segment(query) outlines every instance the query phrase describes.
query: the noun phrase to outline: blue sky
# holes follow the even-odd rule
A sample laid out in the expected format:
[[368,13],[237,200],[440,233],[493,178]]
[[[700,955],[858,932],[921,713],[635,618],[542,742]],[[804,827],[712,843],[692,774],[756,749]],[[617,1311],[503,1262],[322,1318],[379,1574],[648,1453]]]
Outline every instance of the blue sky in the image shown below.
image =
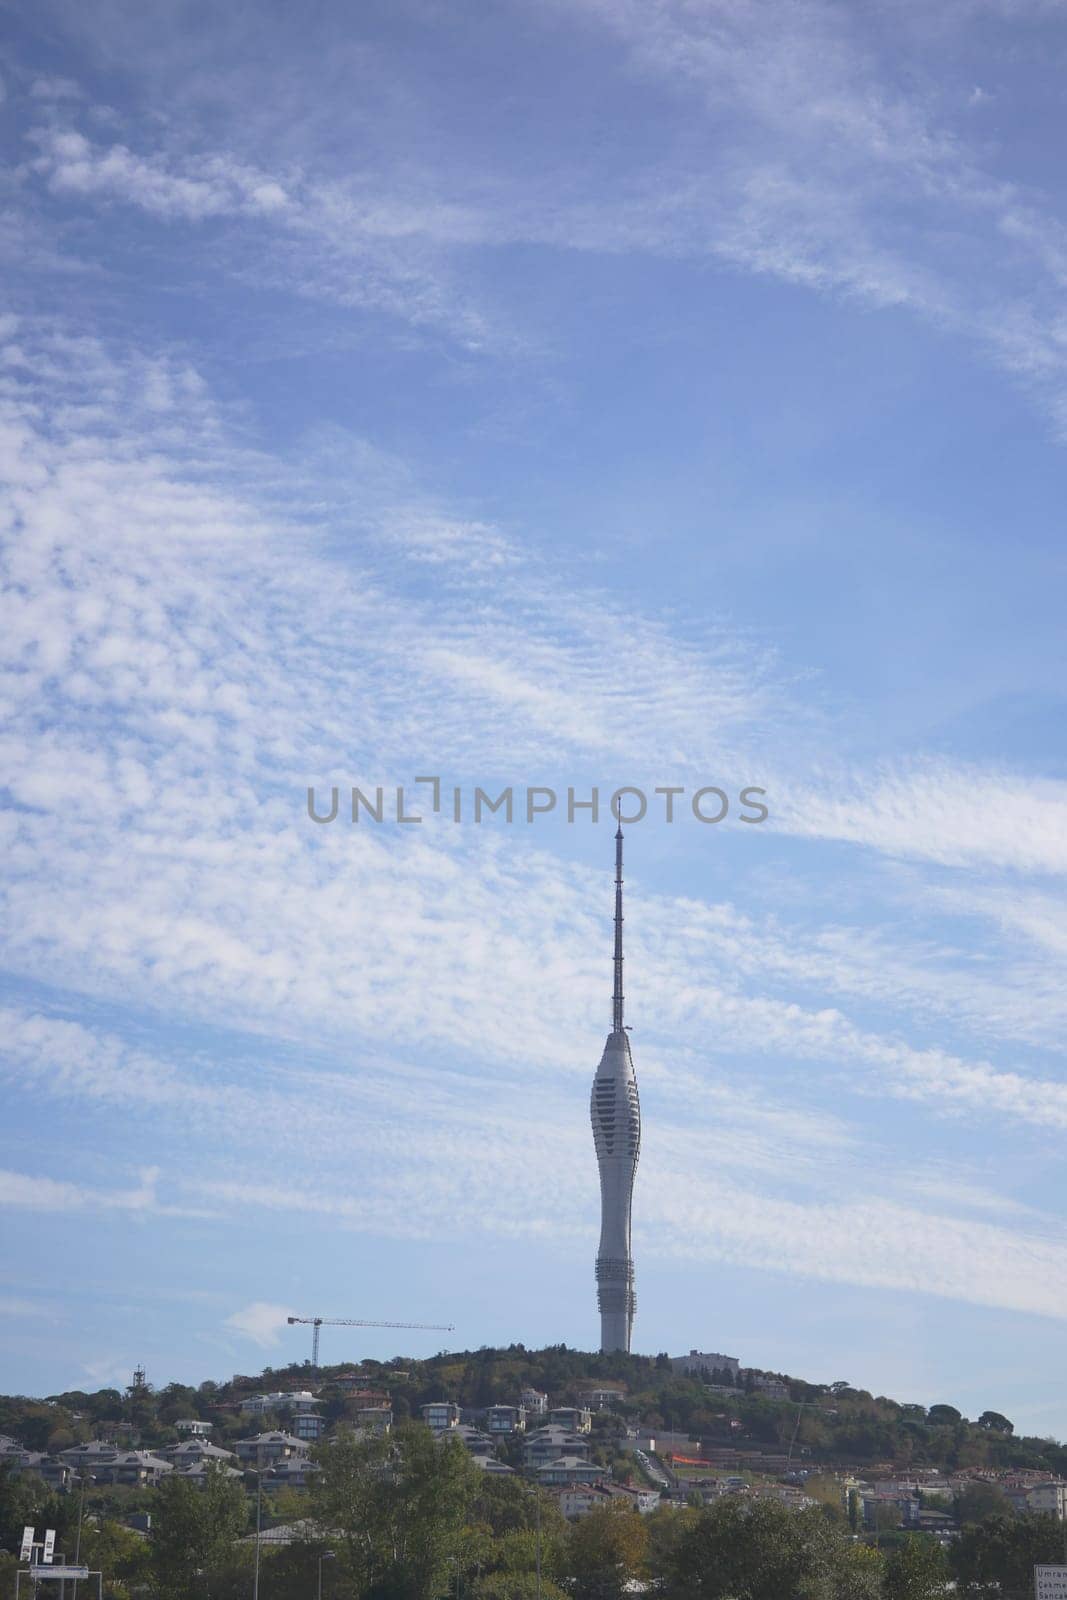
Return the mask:
[[[4,628],[0,637],[4,891],[0,993],[3,1388],[37,1392],[123,1381],[140,1361],[154,1382],[225,1375],[305,1355],[286,1312],[456,1324],[455,1344],[595,1342],[596,1173],[586,1106],[610,1011],[611,823],[312,825],[306,786],[397,784],[438,772],[447,785],[766,787],[767,824],[646,821],[628,831],[628,1003],[645,1126],[634,1211],[639,1350],[719,1348],[755,1364],[915,1400],[1003,1410],[1029,1431],[1067,1435],[1060,1367],[1067,1294],[1063,1167],[1067,824],[1063,670],[1067,228],[1062,178],[1064,14],[1055,0],[952,0],[937,8],[660,0],[290,7],[44,2],[17,14],[0,62],[5,208],[0,358]],[[326,1357],[394,1354],[397,1335],[324,1333]]]

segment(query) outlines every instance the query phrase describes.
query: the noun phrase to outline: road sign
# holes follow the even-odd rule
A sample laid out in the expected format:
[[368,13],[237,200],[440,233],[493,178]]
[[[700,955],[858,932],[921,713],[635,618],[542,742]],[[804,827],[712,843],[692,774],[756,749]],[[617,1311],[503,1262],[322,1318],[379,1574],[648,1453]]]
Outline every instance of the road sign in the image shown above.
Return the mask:
[[88,1579],[91,1570],[86,1566],[59,1564],[54,1564],[48,1567],[38,1566],[30,1569],[35,1582],[50,1580],[75,1579]]
[[42,1560],[44,1564],[51,1564],[53,1559],[56,1535],[56,1530],[52,1529],[46,1529],[44,1544],[42,1555]]
[[1067,1565],[1036,1565],[1035,1570],[1035,1600],[1067,1600]]
[[31,1526],[25,1526],[23,1530],[22,1543],[19,1558],[20,1562],[29,1560],[31,1556],[34,1540],[35,1529]]

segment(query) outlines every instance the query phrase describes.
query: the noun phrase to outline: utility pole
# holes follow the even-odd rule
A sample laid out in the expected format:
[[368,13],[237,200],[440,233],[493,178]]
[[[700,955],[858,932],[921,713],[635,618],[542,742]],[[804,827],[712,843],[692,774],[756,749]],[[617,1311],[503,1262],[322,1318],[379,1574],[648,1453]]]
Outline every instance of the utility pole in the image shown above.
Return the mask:
[[541,1518],[541,1500],[539,1484],[535,1482],[534,1488],[536,1501],[536,1600],[541,1600],[542,1590],[542,1541]]
[[253,1600],[258,1600],[259,1588],[261,1529],[262,1487],[263,1468],[259,1467],[257,1474],[256,1539],[254,1561]]

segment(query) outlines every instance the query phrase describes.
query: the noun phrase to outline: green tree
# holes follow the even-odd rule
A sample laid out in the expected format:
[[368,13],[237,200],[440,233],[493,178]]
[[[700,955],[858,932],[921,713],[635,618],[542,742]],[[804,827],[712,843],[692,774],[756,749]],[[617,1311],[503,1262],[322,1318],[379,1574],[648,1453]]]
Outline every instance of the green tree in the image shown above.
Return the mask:
[[630,1582],[644,1576],[649,1540],[645,1519],[628,1505],[616,1503],[594,1509],[574,1525],[567,1539],[564,1554],[569,1589],[579,1600],[620,1600]]
[[247,1499],[241,1486],[218,1470],[209,1470],[202,1487],[196,1487],[187,1480],[173,1476],[164,1480],[158,1492],[150,1540],[150,1558],[157,1592],[162,1600],[193,1600],[209,1593],[208,1581],[211,1568],[222,1563],[248,1525]]
[[19,1551],[23,1527],[28,1524],[37,1527],[39,1539],[46,1527],[54,1529],[57,1535],[56,1548],[62,1551],[67,1550],[74,1514],[70,1497],[54,1494],[37,1474],[30,1472],[15,1472],[5,1466],[0,1466],[0,1545],[10,1551]]
[[104,1519],[99,1525],[87,1519],[83,1527],[81,1546],[81,1559],[83,1564],[102,1573],[105,1600],[129,1600],[130,1595],[142,1590],[150,1575],[150,1552],[145,1540],[119,1522]]
[[992,1594],[1003,1600],[1030,1600],[1033,1589],[1033,1569],[1035,1564],[1060,1562],[1063,1556],[1063,1531],[1056,1519],[1047,1515],[1027,1514],[1016,1518],[992,1517],[978,1524],[964,1528],[951,1553],[950,1564],[957,1582],[960,1600],[983,1600]]
[[469,1570],[471,1551],[467,1525],[479,1486],[480,1471],[457,1440],[438,1440],[421,1424],[403,1424],[387,1437],[360,1439],[344,1435],[316,1452],[321,1468],[311,1494],[312,1515],[320,1525],[336,1531],[339,1562],[346,1580],[359,1595],[381,1600],[435,1600],[447,1593],[456,1571]]
[[987,1410],[982,1413],[978,1420],[978,1426],[1010,1435],[1014,1433],[1014,1425],[1007,1417],[995,1411]]
[[968,1484],[957,1497],[955,1503],[955,1515],[962,1526],[983,1522],[986,1518],[995,1516],[1010,1517],[1013,1513],[1013,1509],[1004,1492],[995,1484],[980,1480]]
[[937,1542],[921,1535],[913,1535],[887,1557],[883,1589],[884,1600],[940,1600],[949,1578],[948,1562],[944,1551]]
[[878,1553],[853,1544],[834,1531],[818,1507],[796,1512],[775,1501],[728,1497],[698,1515],[679,1541],[668,1563],[665,1588],[672,1600],[872,1600],[879,1594],[882,1566]]

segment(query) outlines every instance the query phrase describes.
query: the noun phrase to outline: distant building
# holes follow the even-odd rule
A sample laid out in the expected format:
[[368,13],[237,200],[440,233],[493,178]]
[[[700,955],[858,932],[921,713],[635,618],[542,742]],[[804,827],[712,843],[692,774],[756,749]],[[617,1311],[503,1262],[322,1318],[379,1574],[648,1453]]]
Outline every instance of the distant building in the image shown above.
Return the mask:
[[693,1349],[688,1355],[670,1358],[672,1371],[706,1378],[710,1381],[716,1373],[728,1373],[737,1382],[740,1372],[740,1363],[738,1358],[712,1352],[703,1352]]
[[113,1461],[119,1452],[116,1445],[99,1440],[95,1440],[70,1447],[59,1452],[59,1459],[79,1473],[87,1472],[95,1473],[98,1467]]
[[315,1474],[321,1470],[318,1464],[309,1460],[305,1457],[290,1457],[279,1461],[263,1478],[263,1487],[265,1492],[274,1493],[283,1488],[302,1490],[307,1488]]
[[284,1412],[298,1414],[313,1411],[317,1403],[316,1396],[308,1391],[292,1391],[290,1392],[276,1392],[248,1397],[240,1403],[240,1412],[244,1415],[259,1415]]
[[493,1441],[488,1434],[473,1426],[466,1424],[460,1424],[453,1430],[449,1430],[449,1437],[456,1437],[474,1457],[479,1457],[491,1456],[493,1449]]
[[555,1407],[548,1414],[549,1423],[563,1427],[574,1433],[589,1433],[591,1429],[591,1413],[586,1407]]
[[302,1412],[296,1414],[291,1420],[292,1431],[297,1438],[305,1442],[315,1442],[323,1436],[325,1425],[324,1419],[318,1413],[308,1412]]
[[156,1487],[173,1469],[172,1463],[147,1451],[118,1451],[110,1462],[99,1462],[92,1471],[97,1482],[132,1487]]
[[237,1468],[206,1460],[196,1461],[176,1469],[176,1476],[198,1488],[203,1488],[211,1474],[218,1473],[229,1479],[240,1479],[242,1475]]
[[460,1408],[456,1403],[443,1401],[424,1404],[421,1408],[423,1421],[436,1433],[442,1433],[458,1426],[460,1422]]
[[746,1373],[746,1379],[751,1378],[753,1391],[762,1397],[773,1400],[788,1400],[790,1396],[788,1386],[780,1379],[770,1374],[752,1371]]
[[390,1404],[356,1405],[352,1410],[353,1421],[360,1430],[381,1435],[389,1432],[393,1423],[393,1414]]
[[1059,1480],[1047,1480],[1029,1487],[1025,1492],[1025,1509],[1030,1512],[1050,1514],[1063,1522],[1067,1518],[1067,1483]]
[[524,1408],[505,1405],[492,1405],[486,1408],[485,1417],[486,1431],[491,1435],[509,1435],[526,1430],[526,1413]]
[[187,1436],[195,1438],[206,1438],[210,1436],[214,1425],[210,1422],[199,1419],[184,1419],[173,1423],[176,1431]]
[[627,1388],[622,1384],[600,1386],[581,1391],[578,1395],[579,1406],[595,1412],[613,1409],[626,1400]]
[[549,1398],[547,1394],[531,1387],[526,1387],[520,1393],[520,1403],[528,1415],[545,1415],[548,1410]]
[[611,1497],[601,1484],[567,1484],[557,1488],[555,1496],[562,1515],[569,1520],[578,1520],[596,1508],[610,1503]]
[[535,1468],[566,1455],[589,1459],[589,1443],[587,1439],[562,1427],[549,1425],[527,1435],[523,1445],[523,1460],[526,1467]]
[[234,1453],[202,1439],[198,1438],[188,1440],[163,1452],[176,1469],[183,1469],[202,1462],[214,1462],[220,1465],[232,1464],[235,1459]]
[[307,1444],[294,1436],[281,1430],[275,1430],[237,1441],[235,1447],[238,1458],[243,1465],[256,1467],[273,1466],[295,1458],[304,1458],[307,1454]]
[[603,1475],[603,1469],[581,1457],[567,1454],[546,1462],[537,1469],[537,1481],[541,1484],[550,1486],[555,1485],[590,1483],[594,1482]]

